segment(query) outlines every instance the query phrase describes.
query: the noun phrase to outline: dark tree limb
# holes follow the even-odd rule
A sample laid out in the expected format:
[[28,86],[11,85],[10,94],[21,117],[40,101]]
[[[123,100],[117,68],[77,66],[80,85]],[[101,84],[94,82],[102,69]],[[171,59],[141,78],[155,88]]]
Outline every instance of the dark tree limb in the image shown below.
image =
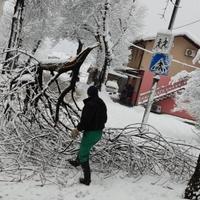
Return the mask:
[[[11,27],[10,35],[7,48],[9,49],[13,48],[17,48],[18,49],[21,45],[22,40],[20,35],[21,35],[23,19],[24,6],[24,0],[16,0],[16,4],[15,5],[14,10]],[[5,58],[5,62],[3,66],[3,69],[5,69],[5,71],[3,71],[4,74],[6,70],[6,65],[8,64],[7,60],[11,57],[13,57],[13,52],[7,52]],[[17,62],[18,57],[17,57],[9,64],[8,68],[9,68],[13,65],[15,65],[16,60]]]
[[78,40],[78,44],[77,55],[81,53],[83,45],[83,44],[79,38]]
[[[87,48],[81,52],[80,53],[81,50],[83,45],[79,39],[79,45],[76,53],[80,52],[74,59],[70,61],[67,61],[63,63],[40,63],[40,64],[37,71],[37,76],[39,88],[41,89],[39,93],[32,99],[32,103],[33,103],[37,104],[38,100],[44,95],[46,97],[47,101],[49,97],[47,96],[46,91],[53,82],[57,82],[58,77],[62,74],[67,72],[72,71],[72,74],[69,86],[61,92],[59,89],[60,95],[58,98],[58,101],[56,105],[55,121],[55,125],[59,120],[59,111],[60,105],[64,104],[64,99],[65,95],[69,93],[71,90],[72,94],[75,90],[76,83],[78,79],[79,71],[81,66],[92,49],[97,48],[98,44],[95,45]],[[45,87],[44,89],[42,79],[43,75],[43,71],[45,70],[50,71],[50,73],[54,75],[49,81]],[[52,113],[52,108],[50,107],[51,108],[50,112]],[[75,104],[77,108],[79,107]],[[57,72],[56,73],[56,74],[53,73]]]
[[60,106],[63,102],[63,100],[66,94],[70,92],[71,90],[73,91],[75,90],[76,82],[78,78],[79,71],[82,64],[86,58],[87,56],[93,48],[97,47],[97,45],[96,45],[92,47],[89,47],[83,51],[77,56],[76,61],[73,66],[72,72],[72,76],[69,87],[66,88],[61,94],[58,99],[57,105],[56,106],[55,123],[57,123],[59,119],[59,108]]
[[194,200],[200,200],[200,154],[197,161],[197,164],[194,172],[185,190],[185,197],[183,198]]
[[76,107],[80,112],[81,110],[78,106],[75,100],[74,95],[74,91],[72,91],[71,94],[72,99]]

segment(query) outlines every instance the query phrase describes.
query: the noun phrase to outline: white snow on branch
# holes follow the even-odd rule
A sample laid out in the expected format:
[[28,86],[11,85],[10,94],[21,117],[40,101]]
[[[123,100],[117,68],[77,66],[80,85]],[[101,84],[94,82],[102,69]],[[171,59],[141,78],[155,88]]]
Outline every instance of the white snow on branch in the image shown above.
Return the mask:
[[175,75],[176,76],[171,77],[170,85],[171,84],[173,84],[181,80],[191,77],[191,73],[186,71],[187,70],[184,70],[180,72]]
[[25,74],[23,75],[19,78],[21,82],[22,81],[33,82],[35,82],[34,77],[32,75],[28,74]]
[[192,59],[193,64],[196,64],[198,61],[200,64],[200,48],[197,52],[197,53],[193,60]]

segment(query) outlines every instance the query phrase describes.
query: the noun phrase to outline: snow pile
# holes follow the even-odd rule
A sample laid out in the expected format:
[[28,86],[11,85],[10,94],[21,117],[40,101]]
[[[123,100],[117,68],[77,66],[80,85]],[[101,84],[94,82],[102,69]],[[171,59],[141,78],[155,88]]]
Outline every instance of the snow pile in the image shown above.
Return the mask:
[[117,83],[117,81],[113,81],[109,80],[106,82],[106,91],[110,93],[108,94],[117,94],[119,89],[119,87]]
[[46,38],[41,47],[42,48],[39,48],[35,55],[35,57],[43,63],[51,63],[49,62],[55,63],[59,63],[64,61],[64,62],[70,59],[72,59],[72,57],[76,55],[77,44],[76,44],[73,42],[66,40],[60,40],[56,45],[49,39],[51,38]]
[[187,70],[182,70],[182,71],[176,74],[175,76],[171,77],[170,84],[174,84],[174,83],[178,82],[187,78],[187,80],[190,76],[191,78],[191,76],[190,72],[185,71]]
[[192,62],[194,63],[192,64],[197,64],[195,63],[200,62],[200,48],[197,52],[197,53]]
[[0,195],[3,200],[69,200],[75,200],[79,199],[84,200],[146,200],[182,200],[183,190],[186,184],[180,184],[169,182],[166,176],[160,177],[154,177],[148,176],[144,177],[139,180],[135,180],[126,176],[122,174],[119,174],[112,177],[104,177],[100,174],[93,172],[93,183],[89,187],[77,184],[77,180],[80,175],[80,172],[76,170],[70,169],[71,175],[67,174],[67,168],[66,170],[66,174],[63,174],[62,181],[66,181],[63,186],[59,186],[52,183],[48,184],[43,187],[39,185],[37,180],[34,181],[28,180],[24,182],[16,183],[15,182],[9,183],[0,182],[1,191]]
[[[104,167],[104,173],[100,173],[98,168],[94,167],[94,163],[91,163],[92,173],[92,184],[88,187],[78,184],[78,180],[81,175],[81,170],[71,169],[69,165],[65,165],[59,175],[59,169],[55,168],[55,171],[48,175],[38,174],[38,178],[33,174],[29,176],[22,173],[20,178],[25,178],[24,182],[16,184],[10,182],[6,184],[1,183],[2,192],[1,193],[2,198],[6,200],[16,199],[17,200],[30,199],[34,200],[39,199],[48,199],[53,200],[58,199],[63,200],[68,199],[73,200],[78,198],[85,199],[103,200],[112,199],[119,200],[117,199],[134,200],[143,199],[166,200],[180,200],[186,183],[182,184],[174,184],[170,179],[168,175],[164,175],[159,177],[153,176],[155,177],[145,176],[139,180],[138,180],[123,172],[125,174],[118,173],[114,170],[115,175],[111,174],[106,172]],[[159,115],[150,113],[149,123],[154,126],[163,134],[161,135],[193,144],[196,144],[198,137],[193,133],[194,127],[184,123],[178,118],[167,115]],[[141,107],[126,107],[112,101],[109,96],[105,91],[104,87],[99,97],[102,97],[106,103],[108,108],[108,122],[105,126],[116,128],[118,127],[123,128],[129,124],[140,123],[145,109]],[[82,84],[81,90],[86,93],[87,88],[86,85]],[[66,163],[67,156],[63,155],[62,164]],[[41,183],[41,177],[46,186],[43,187],[38,187]],[[5,178],[9,180],[19,181],[11,176]],[[78,102],[79,106],[83,106],[83,102]],[[3,177],[0,177],[0,179],[5,180]],[[39,167],[38,170],[42,170]],[[84,98],[85,96],[80,97]]]
[[107,81],[106,84],[107,87],[109,87],[117,89],[119,88],[117,82],[115,81]]
[[[180,118],[164,114],[158,114],[150,113],[149,119],[148,123],[156,128],[164,137],[177,139],[178,140],[184,140],[188,143],[192,144],[196,144],[198,139],[198,137],[194,134],[194,130],[195,130],[194,126],[185,123],[184,124],[182,119]],[[121,128],[126,126],[129,124],[137,123],[141,123],[144,111],[144,108],[140,106],[130,108],[119,104],[112,101],[106,101],[109,115],[108,121],[106,125],[108,127],[112,127]],[[102,98],[106,100],[106,98],[104,98],[104,94],[101,94]]]

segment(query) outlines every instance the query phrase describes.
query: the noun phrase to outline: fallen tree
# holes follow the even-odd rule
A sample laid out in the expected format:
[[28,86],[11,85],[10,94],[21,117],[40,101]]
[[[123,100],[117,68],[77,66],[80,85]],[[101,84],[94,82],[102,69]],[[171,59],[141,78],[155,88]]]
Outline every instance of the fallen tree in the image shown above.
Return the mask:
[[[6,173],[10,179],[5,179],[11,181],[15,180],[19,181],[35,175],[39,175],[43,185],[46,176],[53,171],[55,175],[59,170],[64,170],[68,166],[66,160],[76,155],[80,140],[74,141],[70,138],[70,130],[76,125],[79,120],[79,112],[74,95],[80,67],[84,60],[92,49],[96,47],[96,45],[87,48],[80,52],[81,46],[80,42],[77,55],[74,59],[61,63],[41,63],[32,57],[28,53],[18,49],[18,59],[16,67],[10,70],[6,73],[0,75],[0,108],[1,112],[0,145],[0,168],[2,173]],[[192,153],[200,150],[199,148],[177,142],[169,141],[162,136],[162,134],[153,127],[147,125],[145,130],[141,130],[141,124],[133,124],[123,128],[106,128],[104,134],[103,138],[97,145],[92,154],[93,167],[101,171],[111,174],[117,170],[123,170],[136,177],[146,174],[155,174],[160,175],[164,172],[168,173],[174,178],[187,180],[190,177],[195,167],[197,158]],[[64,73],[68,74],[63,87],[60,83],[58,77]],[[52,77],[46,81],[44,79],[45,70],[51,73]]]
[[146,129],[142,130],[141,128],[141,124],[132,124],[120,129],[110,128],[106,130],[103,143],[99,143],[97,148],[93,155],[93,159],[95,163],[100,163],[99,168],[103,170],[107,169],[110,174],[114,169],[118,169],[126,171],[131,174],[137,177],[146,174],[162,175],[165,172],[169,174],[172,178],[181,180],[187,180],[191,175],[194,169],[196,156],[191,153],[200,151],[200,148],[189,145],[176,141],[172,141],[165,139],[162,135],[156,128],[146,124]]
[[[65,141],[64,139],[71,129],[74,128],[79,118],[79,109],[74,98],[74,94],[81,66],[91,50],[98,46],[98,43],[82,51],[83,44],[79,41],[79,45],[77,51],[77,55],[72,59],[57,63],[41,63],[26,51],[19,49],[8,49],[0,54],[3,55],[9,52],[16,52],[8,60],[4,60],[2,56],[1,66],[4,66],[0,75],[0,88],[1,92],[0,97],[1,123],[0,136],[3,144],[2,151],[3,155],[9,154],[10,162],[14,162],[20,169],[21,163],[26,163],[33,164],[36,166],[42,166],[49,162],[48,160],[55,148],[54,143],[59,147],[59,141],[57,140]],[[5,64],[10,65],[17,57],[17,59],[13,68],[6,68]],[[45,151],[45,147],[51,144],[52,151]],[[65,73],[65,80],[60,81],[59,76]],[[48,71],[48,80],[45,80],[45,76]],[[2,159],[6,164],[7,156]],[[48,152],[48,157],[44,156]],[[38,144],[38,140],[42,143]],[[67,136],[67,141],[70,140]],[[51,86],[54,85],[53,89]]]

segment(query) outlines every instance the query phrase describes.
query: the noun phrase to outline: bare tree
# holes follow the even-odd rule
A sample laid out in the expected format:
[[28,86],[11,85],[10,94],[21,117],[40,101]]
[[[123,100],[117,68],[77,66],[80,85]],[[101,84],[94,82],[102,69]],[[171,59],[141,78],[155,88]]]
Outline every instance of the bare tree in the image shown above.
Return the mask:
[[[8,49],[13,49],[11,48],[18,49],[21,45],[21,38],[22,26],[23,20],[24,4],[24,0],[16,0],[15,6],[14,8],[14,12],[13,14],[11,27],[9,40],[8,41]],[[8,51],[6,54],[5,59],[5,61],[6,61],[10,58],[14,57],[15,55],[15,59],[12,59],[12,63],[10,63],[9,68],[11,68],[15,67],[15,63],[18,57],[16,56],[17,54],[17,52]],[[6,69],[7,62],[5,62],[4,63],[4,67],[5,71]],[[13,54],[14,52],[14,56]]]
[[100,69],[99,84],[100,87],[105,78],[106,73],[108,68],[112,66],[120,66],[127,61],[128,55],[128,48],[129,44],[128,39],[132,40],[137,31],[140,26],[141,28],[142,16],[144,12],[143,8],[138,8],[137,4],[133,1],[129,0],[124,5],[124,1],[120,0],[116,1],[112,0],[105,0],[101,1],[95,0],[73,1],[67,0],[64,8],[61,12],[63,17],[63,23],[60,24],[60,29],[58,29],[58,35],[62,34],[63,37],[72,39],[76,38],[80,38],[85,44],[89,44],[92,42],[99,42],[99,47],[96,52],[96,66]]

